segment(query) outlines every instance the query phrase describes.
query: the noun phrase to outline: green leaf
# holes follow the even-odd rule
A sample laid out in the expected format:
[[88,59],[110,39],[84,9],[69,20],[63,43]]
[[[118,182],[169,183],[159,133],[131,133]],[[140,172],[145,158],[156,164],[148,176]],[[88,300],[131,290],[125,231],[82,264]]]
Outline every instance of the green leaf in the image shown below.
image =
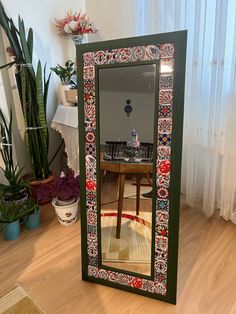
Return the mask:
[[39,61],[38,63],[36,75],[36,85],[37,101],[39,113],[39,117],[40,125],[43,128],[37,133],[41,133],[42,137],[42,141],[43,145],[42,149],[44,150],[43,159],[46,155],[46,159],[43,160],[46,167],[46,163],[48,163],[48,156],[47,158],[48,150],[48,133],[46,115],[46,108],[44,102],[43,86],[42,79],[42,73],[41,62]]
[[[11,145],[7,145],[0,147],[0,149],[1,154],[5,167],[5,169],[3,169],[4,175],[10,183],[10,179],[13,172],[14,174],[14,166],[13,153],[13,149]],[[1,139],[7,144],[12,144],[12,110],[10,110],[10,117],[9,124],[7,121],[1,109],[0,110],[0,118],[1,136],[6,139],[5,140]]]
[[7,67],[9,68],[17,62],[13,61],[11,62],[10,62],[4,65],[0,66],[0,70]]
[[[29,49],[28,50],[28,45],[26,39],[25,28],[23,20],[19,16],[18,20],[19,26],[19,32],[20,38],[22,49],[25,59],[26,63],[32,65],[32,62]],[[35,74],[32,66],[29,66],[29,70],[33,78],[35,78]]]
[[44,99],[45,111],[46,113],[47,104],[48,92],[50,80],[52,72],[50,72],[47,79],[46,78],[46,65],[45,63],[44,70]]
[[24,63],[24,60],[21,47],[19,40],[19,32],[16,28],[11,18],[9,24],[10,32],[12,37],[12,41],[10,41],[10,44],[13,49],[16,58],[16,62],[19,63]]
[[30,58],[32,64],[33,49],[33,32],[32,28],[30,28],[28,34],[27,42]]

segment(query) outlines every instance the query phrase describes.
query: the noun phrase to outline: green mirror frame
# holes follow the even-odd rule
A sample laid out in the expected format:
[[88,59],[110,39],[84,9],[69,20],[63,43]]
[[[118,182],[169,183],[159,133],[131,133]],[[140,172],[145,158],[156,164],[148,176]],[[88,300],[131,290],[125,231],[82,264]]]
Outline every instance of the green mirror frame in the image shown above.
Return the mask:
[[[80,167],[81,189],[80,205],[81,213],[82,261],[82,279],[88,281],[105,285],[176,304],[177,282],[178,250],[179,216],[181,171],[184,91],[187,31],[182,31],[107,41],[78,45],[77,50],[78,82],[79,145],[80,149]],[[166,65],[174,70],[170,73],[160,70],[158,74],[155,102],[156,112],[154,148],[155,153],[154,160],[153,186],[154,190],[152,220],[152,255],[151,276],[143,275],[101,265],[101,237],[99,213],[100,190],[99,165],[100,160],[99,125],[99,87],[98,74],[99,68],[156,63],[158,69],[164,69]]]

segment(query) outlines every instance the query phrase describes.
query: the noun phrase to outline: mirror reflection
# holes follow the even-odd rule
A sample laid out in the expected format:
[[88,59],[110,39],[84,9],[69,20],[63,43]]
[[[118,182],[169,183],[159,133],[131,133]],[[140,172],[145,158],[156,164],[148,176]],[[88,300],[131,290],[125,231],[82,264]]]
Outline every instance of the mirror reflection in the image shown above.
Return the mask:
[[154,116],[156,80],[156,64],[150,64],[130,66],[99,68],[99,84],[100,150],[100,213],[102,265],[151,276],[152,217],[152,188],[154,125]]

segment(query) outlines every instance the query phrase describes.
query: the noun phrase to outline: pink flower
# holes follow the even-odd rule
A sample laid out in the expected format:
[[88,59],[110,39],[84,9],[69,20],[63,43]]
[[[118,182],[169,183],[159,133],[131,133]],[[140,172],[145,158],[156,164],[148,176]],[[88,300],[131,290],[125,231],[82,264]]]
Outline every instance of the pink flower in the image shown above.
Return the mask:
[[69,10],[64,18],[60,19],[55,19],[55,25],[61,35],[82,35],[86,33],[92,33],[96,32],[96,30],[93,25],[89,20],[89,19],[86,14],[81,14],[80,10],[76,13],[73,13],[72,10]]
[[66,177],[64,171],[62,171],[60,175],[60,178],[62,178]]

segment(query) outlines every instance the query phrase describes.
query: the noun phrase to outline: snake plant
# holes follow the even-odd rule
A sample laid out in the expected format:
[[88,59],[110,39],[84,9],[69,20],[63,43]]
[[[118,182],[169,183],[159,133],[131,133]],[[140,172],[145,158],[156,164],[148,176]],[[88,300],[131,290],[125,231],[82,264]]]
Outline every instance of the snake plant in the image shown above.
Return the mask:
[[46,64],[42,70],[40,59],[35,70],[33,66],[33,31],[31,27],[26,31],[23,19],[19,17],[18,20],[18,29],[15,25],[12,19],[8,17],[0,0],[0,24],[8,39],[14,56],[14,60],[7,64],[1,66],[0,68],[15,66],[15,75],[25,122],[26,130],[25,135],[33,173],[33,177],[37,179],[45,179],[50,175],[48,159],[49,137],[46,114],[48,91],[51,73],[46,77]]

